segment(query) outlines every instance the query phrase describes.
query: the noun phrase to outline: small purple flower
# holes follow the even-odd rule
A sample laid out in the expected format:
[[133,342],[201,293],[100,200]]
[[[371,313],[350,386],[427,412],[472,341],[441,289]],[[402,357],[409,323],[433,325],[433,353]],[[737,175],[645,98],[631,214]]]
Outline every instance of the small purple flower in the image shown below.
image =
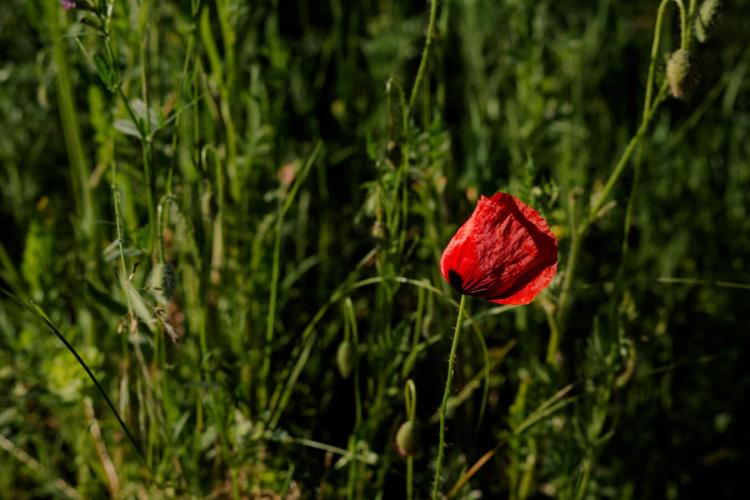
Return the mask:
[[75,0],[60,0],[60,4],[65,11],[70,10],[75,8],[76,4]]

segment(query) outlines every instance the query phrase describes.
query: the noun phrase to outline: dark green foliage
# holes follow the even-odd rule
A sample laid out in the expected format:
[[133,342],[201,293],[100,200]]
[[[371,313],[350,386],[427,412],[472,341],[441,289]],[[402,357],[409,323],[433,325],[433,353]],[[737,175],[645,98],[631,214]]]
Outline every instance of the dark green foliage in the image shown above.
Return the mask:
[[[541,212],[560,239],[559,275],[531,306],[507,308],[469,298],[448,412],[441,490],[458,498],[747,498],[748,355],[750,287],[750,118],[748,2],[685,1],[687,42],[681,35],[678,2],[665,2],[659,50],[650,58],[659,1],[441,0],[423,79],[414,86],[425,42],[430,2],[78,0],[78,8],[65,13],[57,0],[7,0],[0,13],[0,284],[4,290],[0,310],[0,497],[243,498],[402,498],[411,477],[415,499],[429,497],[438,445],[438,414],[458,297],[439,275],[442,248],[482,195],[507,190]],[[691,59],[684,100],[666,97],[667,57],[688,43]],[[135,448],[80,364],[42,320],[20,304],[37,303],[95,376],[135,440]],[[395,445],[401,424],[419,422],[413,441],[413,479]],[[404,412],[404,384],[411,378],[416,389],[415,416]]]

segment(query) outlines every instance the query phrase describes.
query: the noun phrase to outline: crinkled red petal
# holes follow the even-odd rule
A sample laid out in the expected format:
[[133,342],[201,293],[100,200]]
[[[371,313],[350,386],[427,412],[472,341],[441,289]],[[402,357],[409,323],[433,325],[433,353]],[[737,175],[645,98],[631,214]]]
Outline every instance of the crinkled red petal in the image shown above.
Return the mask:
[[552,281],[557,269],[557,242],[544,219],[534,210],[513,196],[503,193],[498,193],[489,198],[481,197],[473,214],[458,230],[444,251],[441,261],[441,272],[444,278],[461,293],[482,297],[495,303],[519,305],[529,303]]

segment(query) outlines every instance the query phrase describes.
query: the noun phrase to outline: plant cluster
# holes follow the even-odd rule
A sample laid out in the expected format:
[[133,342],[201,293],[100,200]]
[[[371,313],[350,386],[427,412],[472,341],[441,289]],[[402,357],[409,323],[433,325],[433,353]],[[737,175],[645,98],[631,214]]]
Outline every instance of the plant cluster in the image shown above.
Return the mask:
[[[747,2],[680,0],[643,1],[453,0],[440,2],[260,0],[10,0],[0,14],[0,214],[4,220],[0,251],[0,488],[14,497],[125,498],[614,498],[743,497],[744,485],[747,353],[740,347],[750,333],[744,313],[750,284],[750,100],[748,90]],[[539,248],[527,261],[517,247],[496,256],[489,278],[464,261],[467,231],[498,207],[515,207]],[[471,248],[501,248],[503,238]]]

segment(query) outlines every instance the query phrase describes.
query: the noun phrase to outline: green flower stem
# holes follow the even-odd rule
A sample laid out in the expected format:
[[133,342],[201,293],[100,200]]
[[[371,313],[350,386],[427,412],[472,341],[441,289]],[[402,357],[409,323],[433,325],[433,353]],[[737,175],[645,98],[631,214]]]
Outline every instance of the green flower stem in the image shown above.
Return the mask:
[[581,226],[579,230],[579,234],[584,234],[606,202],[609,198],[615,185],[623,172],[636,148],[645,134],[657,108],[666,95],[666,82],[665,82],[649,112],[644,117],[640,127],[636,133],[631,139],[612,172],[600,194],[592,205],[586,220]]
[[441,481],[441,470],[444,453],[445,435],[445,422],[448,400],[450,396],[451,388],[454,372],[455,357],[461,330],[463,316],[466,299],[466,295],[462,295],[459,307],[455,330],[448,362],[448,371],[442,400],[439,412],[440,419],[439,426],[439,437],[438,454],[435,466],[435,475],[433,484],[432,495],[433,500],[437,500]]
[[[550,338],[549,338],[546,356],[546,362],[551,365],[555,366],[557,365],[556,356],[559,344],[560,337],[560,333],[557,321],[556,321],[553,314],[547,314],[549,329],[550,327]],[[568,256],[572,255],[572,251]]]
[[[645,135],[656,111],[667,94],[668,86],[666,81],[664,81],[649,111],[645,114],[641,125],[636,133],[631,139],[612,172],[601,192],[593,203],[591,208],[581,224],[577,226],[573,224],[571,247],[567,261],[562,289],[558,305],[557,320],[558,333],[551,336],[547,354],[547,361],[553,360],[563,333],[565,321],[570,304],[571,291],[574,280],[577,261],[579,256],[581,243],[591,225],[603,207],[637,147]],[[572,217],[575,221],[575,213]]]
[[[156,216],[155,191],[155,181],[153,177],[151,162],[152,156],[152,152],[151,139],[144,123],[138,119],[130,104],[129,100],[119,84],[116,91],[131,119],[136,126],[140,135],[144,174],[147,185],[147,203],[149,227],[149,255],[153,256],[154,252],[157,227]],[[149,120],[147,110],[147,116],[145,122]]]
[[411,92],[407,109],[405,114],[407,119],[413,109],[425,71],[434,33],[434,29],[437,10],[437,0],[431,0],[428,25],[425,43],[422,53],[417,73]]
[[[359,342],[359,338],[357,324],[353,304],[350,297],[347,297],[344,302],[344,309],[348,324],[350,325],[347,335],[347,340],[351,340],[352,350],[352,357],[353,377],[355,408],[355,417],[353,429],[349,439],[349,451],[354,457],[356,454],[357,437],[362,421],[362,399],[360,390],[359,359],[359,354],[358,350]],[[352,499],[356,498],[355,488],[360,464],[355,460],[351,460],[349,469],[348,488],[347,498]]]
[[658,57],[664,12],[668,3],[672,0],[662,0],[657,11],[656,21],[654,31],[654,36],[652,44],[646,89],[646,93],[644,101],[643,119],[645,120],[646,117],[650,108],[653,94],[653,87],[656,63]]
[[[414,422],[416,418],[416,387],[412,379],[408,379],[405,385],[405,395],[404,393],[406,411],[407,417],[407,421]],[[414,457],[410,454],[406,459],[407,463],[406,486],[406,494],[407,500],[413,500],[413,479]]]
[[[647,120],[652,104],[656,63],[658,58],[664,10],[671,0],[662,0],[658,10],[653,39],[646,87],[646,93],[642,115],[642,124]],[[635,158],[633,179],[627,203],[624,224],[622,248],[621,252],[622,258],[620,269],[620,275],[624,270],[624,266],[629,249],[629,241],[638,183],[640,178],[644,145],[641,141]],[[685,10],[681,0],[675,0],[680,9],[681,27],[681,48],[688,49],[690,37],[687,31]],[[691,13],[695,5],[695,0],[691,0]]]
[[686,49],[688,45],[690,37],[690,34],[688,30],[688,19],[687,12],[684,5],[683,0],[674,0],[678,7],[680,18],[681,48]]
[[[593,202],[589,211],[580,225],[576,224],[577,217],[574,206],[571,210],[571,247],[568,255],[562,289],[558,303],[557,317],[549,340],[546,359],[548,363],[553,364],[562,334],[570,302],[571,291],[574,280],[581,243],[591,225],[609,198],[615,186],[633,154],[637,149],[634,184],[639,179],[642,151],[642,140],[655,113],[662,101],[666,96],[667,84],[664,80],[655,99],[653,95],[656,66],[658,58],[664,13],[668,4],[673,1],[680,7],[681,21],[681,44],[684,49],[691,38],[687,33],[685,8],[681,0],[662,0],[657,11],[647,79],[642,120],[639,128],[626,147],[601,191]],[[626,209],[625,238],[627,240],[632,217],[633,201],[635,189],[635,184],[631,190]],[[575,202],[571,197],[571,203]]]
[[413,500],[413,481],[414,459],[413,455],[406,458],[407,462],[406,483],[406,490],[407,500]]
[[153,140],[151,126],[150,89],[150,58],[149,60],[151,37],[148,26],[150,18],[151,4],[150,0],[145,0],[141,6],[140,16],[142,20],[141,31],[142,40],[140,46],[140,55],[141,63],[140,79],[142,96],[145,109],[145,116],[142,122],[141,140],[143,164],[147,195],[149,230],[149,254],[153,262],[155,262],[157,233],[156,204],[156,177],[153,162]]

